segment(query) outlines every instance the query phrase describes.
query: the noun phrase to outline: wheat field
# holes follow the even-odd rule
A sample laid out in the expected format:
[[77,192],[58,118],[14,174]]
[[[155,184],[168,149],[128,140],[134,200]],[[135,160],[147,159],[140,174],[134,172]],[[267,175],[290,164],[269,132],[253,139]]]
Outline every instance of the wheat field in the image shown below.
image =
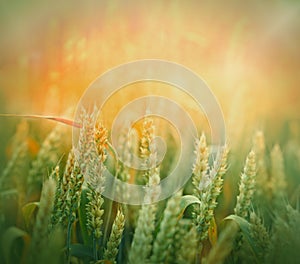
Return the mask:
[[[297,263],[300,258],[300,115],[299,72],[300,64],[299,3],[295,1],[253,1],[246,3],[239,1],[154,1],[150,3],[134,1],[68,1],[52,4],[47,1],[29,1],[0,2],[0,27],[2,34],[0,43],[0,263],[212,263]],[[99,115],[80,109],[79,127],[74,127],[74,118],[78,102],[88,85],[102,73],[120,64],[141,59],[161,59],[175,62],[189,68],[204,79],[220,103],[226,125],[226,147],[215,172],[215,164],[210,152],[212,143],[210,125],[204,112],[194,100],[174,86],[154,82],[136,83],[120,89],[107,100]],[[109,170],[114,177],[122,182],[157,187],[176,166],[180,155],[179,137],[176,129],[166,120],[151,115],[142,118],[133,125],[132,133],[120,130],[117,144],[122,162],[116,161],[116,154],[112,147],[112,125],[115,117],[125,104],[146,95],[164,96],[180,104],[196,123],[197,135],[190,144],[195,155],[184,157],[192,174],[188,182],[170,197],[159,201],[155,200],[157,193],[147,193],[147,200],[156,202],[134,205],[113,201],[102,194],[105,188],[105,169]],[[145,163],[157,159],[157,149],[152,140],[157,136],[163,137],[168,148],[162,163],[145,170],[134,170],[131,166],[135,156]],[[42,118],[27,118],[19,115],[32,115],[63,117],[68,125]],[[78,131],[78,144],[73,145],[72,136],[74,130]],[[134,195],[117,189],[121,199]]]

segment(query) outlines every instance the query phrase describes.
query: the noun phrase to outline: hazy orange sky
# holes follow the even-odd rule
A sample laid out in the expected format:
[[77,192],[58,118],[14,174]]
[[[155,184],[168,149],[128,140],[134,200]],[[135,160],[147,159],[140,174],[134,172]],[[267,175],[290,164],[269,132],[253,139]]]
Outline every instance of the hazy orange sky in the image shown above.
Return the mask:
[[69,106],[76,105],[77,101],[88,85],[100,74],[114,66],[137,59],[152,58],[164,59],[183,64],[199,74],[209,85],[219,100],[225,114],[227,124],[232,125],[241,120],[258,120],[267,116],[274,120],[299,118],[300,50],[300,2],[293,1],[198,1],[65,1],[61,3],[49,1],[1,1],[0,8],[0,94],[1,112],[59,114],[65,111]]

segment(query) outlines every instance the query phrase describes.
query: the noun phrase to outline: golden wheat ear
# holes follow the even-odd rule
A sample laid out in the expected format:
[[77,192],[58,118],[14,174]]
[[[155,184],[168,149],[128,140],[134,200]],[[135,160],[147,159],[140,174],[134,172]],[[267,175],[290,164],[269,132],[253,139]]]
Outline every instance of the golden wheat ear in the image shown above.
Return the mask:
[[0,114],[0,117],[19,117],[31,119],[43,119],[50,120],[61,123],[71,126],[79,128],[83,127],[78,123],[72,120],[60,117],[52,116],[37,115],[33,115],[13,114]]

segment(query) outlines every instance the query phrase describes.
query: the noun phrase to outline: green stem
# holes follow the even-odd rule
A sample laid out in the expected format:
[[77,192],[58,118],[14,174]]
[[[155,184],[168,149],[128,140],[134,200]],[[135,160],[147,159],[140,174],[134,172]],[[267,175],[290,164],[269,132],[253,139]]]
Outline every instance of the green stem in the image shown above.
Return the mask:
[[[108,232],[110,220],[112,212],[113,201],[109,200],[107,200],[108,206],[108,212],[106,218],[104,232],[102,240],[102,246],[104,249],[107,239],[108,241]],[[114,185],[112,189],[113,191],[114,189]],[[115,177],[116,178],[117,178],[116,174]]]
[[71,246],[70,248],[71,242],[71,230],[74,219],[73,220],[72,214],[75,207],[75,205],[74,203],[71,207],[71,208],[68,219],[67,236],[66,246],[67,248],[67,263],[69,264],[70,262],[70,252]]
[[201,241],[198,241],[198,247],[197,245],[198,250],[196,254],[197,258],[196,256],[196,260],[197,262],[195,263],[199,264],[201,260],[202,255],[203,245]]
[[97,242],[94,233],[93,235],[93,239],[92,237],[93,241],[93,252],[94,260],[97,261],[98,259],[97,245],[96,241]]
[[72,211],[69,216],[69,218],[67,230],[67,239],[66,244],[67,242],[66,246],[67,254],[67,263],[69,264],[70,262],[70,251],[71,235],[72,219],[71,220]]

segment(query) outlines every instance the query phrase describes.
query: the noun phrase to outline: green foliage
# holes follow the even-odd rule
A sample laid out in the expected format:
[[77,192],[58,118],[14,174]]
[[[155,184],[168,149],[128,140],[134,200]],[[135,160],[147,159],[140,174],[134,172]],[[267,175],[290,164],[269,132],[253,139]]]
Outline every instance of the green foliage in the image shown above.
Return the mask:
[[22,256],[20,255],[16,255],[15,252],[23,248],[21,247],[20,249],[20,242],[24,242],[21,245],[24,247],[28,247],[29,237],[29,235],[24,231],[16,227],[9,227],[4,233],[1,237],[1,245],[5,263],[13,263],[20,262],[22,258]]
[[[108,131],[101,125],[93,128],[87,123],[95,118],[95,112],[90,116],[84,111],[83,118],[85,125],[79,136],[79,148],[83,150],[80,164],[75,158],[75,149],[61,151],[58,146],[61,139],[65,134],[57,127],[44,141],[36,157],[28,154],[27,144],[14,144],[14,152],[1,176],[0,211],[1,250],[0,263],[171,263],[191,263],[200,262],[205,264],[238,263],[295,263],[299,258],[300,238],[300,211],[294,208],[298,198],[296,192],[289,196],[288,189],[299,190],[299,186],[290,186],[290,170],[284,165],[291,164],[287,157],[297,150],[287,148],[289,155],[285,155],[284,146],[275,145],[271,152],[267,153],[262,133],[257,134],[254,141],[253,152],[249,153],[241,175],[239,166],[229,167],[227,160],[227,149],[223,154],[221,163],[217,171],[208,154],[209,147],[204,134],[195,143],[196,158],[193,168],[192,188],[186,188],[186,192],[181,191],[163,202],[144,205],[138,207],[117,204],[102,197],[104,161],[109,158],[108,143]],[[133,181],[154,186],[159,184],[161,175],[169,175],[165,167],[153,166],[135,178],[125,163],[113,169],[122,181]],[[147,163],[156,164],[156,148],[151,142],[155,129],[153,120],[149,118],[143,125],[140,141],[139,155]],[[133,154],[129,149],[133,144],[128,137],[124,137],[122,143],[129,164]],[[58,162],[58,158],[69,152],[67,160]],[[159,193],[148,193],[145,198],[150,200]],[[95,152],[91,138],[86,135],[94,136],[97,148]],[[234,175],[241,178],[235,182],[227,179]],[[43,190],[38,189],[36,184],[41,184]],[[293,205],[286,205],[289,198]],[[233,156],[240,154],[232,150]]]

